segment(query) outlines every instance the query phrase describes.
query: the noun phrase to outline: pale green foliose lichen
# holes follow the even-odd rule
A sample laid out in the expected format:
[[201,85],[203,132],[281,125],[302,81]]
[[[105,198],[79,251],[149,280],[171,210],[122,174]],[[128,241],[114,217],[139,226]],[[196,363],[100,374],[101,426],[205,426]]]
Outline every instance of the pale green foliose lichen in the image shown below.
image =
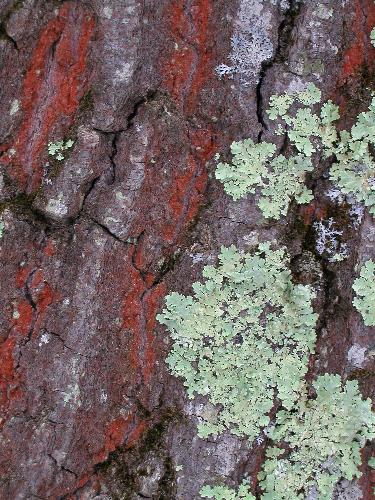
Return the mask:
[[[332,126],[328,117],[330,109],[326,109],[323,117],[313,114],[310,107],[320,101],[321,91],[313,84],[309,84],[305,90],[289,94],[274,95],[270,99],[270,107],[268,113],[271,120],[280,119],[278,134],[288,132],[289,139],[296,148],[297,154],[288,158],[281,154],[275,155],[276,147],[273,143],[261,142],[256,144],[250,139],[233,143],[231,147],[232,157],[232,163],[219,163],[216,170],[216,178],[223,182],[225,191],[236,200],[248,194],[254,194],[259,192],[260,197],[258,205],[265,217],[277,219],[286,214],[291,198],[300,204],[310,202],[313,197],[312,192],[304,185],[306,174],[314,169],[310,158],[315,149],[311,140],[312,136],[323,137],[326,142],[333,143]],[[289,113],[290,108],[295,102],[305,107],[300,108],[293,114]]]
[[258,205],[265,217],[277,219],[286,214],[292,197],[299,203],[308,203],[313,197],[312,193],[304,184],[305,173],[313,169],[310,159],[298,154],[287,159],[284,155],[278,155],[272,158],[276,149],[275,145],[265,142],[255,144],[250,138],[246,140],[232,143],[231,147],[232,157],[232,164],[224,163],[219,163],[216,170],[215,177],[224,183],[226,192],[236,200],[248,194],[253,194],[260,190],[260,197]]
[[332,159],[333,163],[330,172],[330,178],[344,194],[352,196],[356,201],[365,203],[371,214],[375,215],[375,163],[369,148],[375,147],[375,96],[371,101],[368,111],[361,113],[350,131],[338,132],[334,123],[340,118],[338,106],[330,100],[320,106],[320,112],[313,112],[312,107],[320,102],[322,92],[313,84],[309,84],[304,91],[271,96],[267,112],[270,120],[278,121],[277,134],[286,134],[297,153],[287,158],[283,155],[275,155],[276,147],[273,143],[262,142],[255,144],[250,138],[232,144],[232,163],[219,163],[215,175],[224,185],[224,190],[236,200],[248,194],[260,193],[259,206],[265,217],[277,219],[286,214],[290,200],[294,198],[297,203],[308,203],[313,197],[312,193],[304,184],[306,173],[313,170],[312,155],[318,152],[322,157]]
[[353,196],[357,201],[362,202],[369,208],[370,213],[375,214],[375,165],[370,150],[375,144],[375,97],[371,101],[368,111],[361,113],[350,131],[342,131],[338,133],[334,124],[340,117],[338,106],[328,101],[321,106],[320,113],[313,113],[310,107],[299,108],[293,115],[286,112],[296,99],[310,106],[320,100],[320,95],[312,93],[312,99],[301,99],[298,94],[296,96],[285,94],[271,98],[272,105],[269,111],[270,120],[278,119],[281,123],[277,133],[287,133],[291,142],[301,154],[309,158],[313,153],[318,152],[325,158],[332,158],[333,162],[330,172],[330,178],[341,190],[344,194]]
[[330,173],[331,178],[338,186],[344,194],[350,194],[358,201],[362,202],[368,207],[371,214],[375,216],[375,163],[369,148],[375,146],[375,98],[373,98],[370,104],[368,111],[360,114],[354,126],[352,127],[351,132],[346,131],[340,132],[340,140],[333,146],[326,151],[326,156],[334,155],[337,161],[332,165]]
[[200,491],[201,497],[206,498],[211,498],[217,500],[255,500],[255,496],[253,496],[250,490],[249,484],[247,481],[243,481],[243,482],[239,487],[237,491],[228,487],[219,485],[215,486],[204,486]]
[[[270,109],[266,111],[270,119],[279,121],[279,126],[276,132],[278,134],[286,133],[289,139],[299,153],[309,158],[317,151],[329,147],[337,140],[337,133],[335,127],[331,124],[339,118],[338,107],[331,102],[333,101],[328,101],[321,106],[320,113],[313,113],[312,107],[320,102],[321,98],[321,91],[313,84],[309,84],[304,91],[291,93],[285,93],[278,96],[272,96],[270,99]],[[289,109],[294,103],[297,109],[293,112],[289,112]]]
[[198,394],[207,395],[212,404],[219,405],[217,414],[199,425],[198,430],[201,437],[217,434],[227,429],[239,436],[247,436],[251,442],[270,421],[269,413],[277,395],[284,408],[292,409],[299,396],[302,382],[307,370],[308,357],[313,351],[315,343],[315,324],[318,316],[313,312],[311,302],[315,293],[307,286],[293,284],[290,272],[287,268],[287,256],[284,249],[272,250],[269,244],[261,244],[256,254],[240,253],[234,246],[221,249],[218,266],[206,266],[203,271],[204,283],[193,283],[194,296],[188,296],[172,293],[166,297],[166,308],[158,317],[159,322],[167,326],[173,341],[173,346],[167,361],[173,374],[182,378],[191,399]]
[[359,277],[353,281],[353,290],[357,293],[353,300],[353,304],[363,317],[364,323],[367,326],[375,326],[375,264],[372,260],[368,260],[361,268]]
[[49,155],[54,157],[58,160],[60,161],[64,159],[64,156],[63,151],[65,151],[73,146],[74,142],[73,140],[69,139],[64,144],[64,141],[50,142],[48,144],[48,153]]
[[276,418],[276,424],[269,432],[269,438],[276,442],[284,443],[284,446],[268,448],[267,457],[263,470],[259,475],[260,485],[264,492],[262,500],[278,500],[305,499],[312,490],[317,491],[316,500],[331,500],[335,486],[340,479],[344,478],[350,481],[361,476],[358,467],[361,463],[360,451],[367,440],[375,437],[375,417],[371,410],[371,399],[362,400],[357,381],[349,381],[343,386],[339,375],[326,374],[319,377],[314,385],[317,394],[316,399],[301,398],[292,411],[279,411]]

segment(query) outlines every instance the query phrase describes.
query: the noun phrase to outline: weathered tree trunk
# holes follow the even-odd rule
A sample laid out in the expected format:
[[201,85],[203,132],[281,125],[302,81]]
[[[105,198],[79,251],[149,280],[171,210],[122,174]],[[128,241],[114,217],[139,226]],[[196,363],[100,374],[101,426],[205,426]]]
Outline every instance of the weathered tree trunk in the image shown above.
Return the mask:
[[[357,273],[356,264],[375,256],[375,222],[367,213],[356,227],[348,223],[348,208],[325,196],[331,184],[321,169],[313,174],[311,184],[315,198],[308,206],[291,204],[287,217],[278,222],[264,220],[252,196],[235,203],[214,178],[216,152],[227,158],[231,141],[246,138],[269,140],[274,131],[265,111],[270,96],[312,81],[323,91],[323,98],[340,104],[342,129],[351,126],[358,113],[366,108],[374,81],[374,52],[368,36],[375,23],[375,8],[373,0],[305,0],[0,0],[1,30],[1,219],[5,227],[0,244],[1,259],[0,406],[0,499],[59,498],[196,499],[203,484],[221,482],[236,487],[245,474],[251,477],[256,491],[256,476],[264,460],[264,442],[251,448],[247,440],[228,433],[208,440],[197,438],[196,426],[205,399],[188,400],[182,383],[170,374],[164,362],[170,347],[168,334],[155,320],[169,290],[191,293],[191,283],[200,279],[203,265],[214,263],[222,245],[247,249],[257,241],[276,238],[290,250],[294,277],[302,283],[316,283],[320,291],[315,308],[319,315],[317,352],[310,361],[309,378],[327,372],[358,379],[363,396],[374,396],[374,329],[365,327],[358,312],[352,306],[352,282]],[[317,252],[314,223],[333,217],[340,226],[349,257],[338,264]],[[372,498],[370,469],[363,467],[360,483],[343,488],[342,498]],[[72,138],[74,145],[60,161],[48,154],[47,144]],[[215,67],[236,64],[236,70],[221,76]],[[363,452],[364,459],[371,455],[370,445]]]

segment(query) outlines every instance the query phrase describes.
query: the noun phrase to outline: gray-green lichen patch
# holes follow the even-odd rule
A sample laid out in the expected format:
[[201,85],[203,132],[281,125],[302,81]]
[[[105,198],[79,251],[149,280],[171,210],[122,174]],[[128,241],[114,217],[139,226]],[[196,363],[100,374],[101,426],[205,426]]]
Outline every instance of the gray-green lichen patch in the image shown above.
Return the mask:
[[335,155],[336,161],[331,168],[330,175],[332,180],[340,189],[344,194],[353,196],[358,201],[362,202],[368,207],[371,214],[375,216],[375,164],[369,148],[374,146],[375,142],[375,98],[373,98],[370,104],[368,111],[360,114],[350,132],[346,131],[340,132],[340,140],[325,152],[326,156]]
[[49,155],[60,161],[64,159],[64,153],[62,153],[73,146],[74,142],[74,141],[70,139],[64,142],[63,140],[55,142],[56,143],[50,142],[48,144],[48,151]]
[[247,481],[243,481],[243,482],[239,487],[237,491],[228,487],[219,485],[215,486],[205,486],[201,489],[200,493],[201,497],[206,498],[212,498],[216,500],[255,500],[255,498],[251,493],[249,484]]
[[[248,194],[260,193],[259,207],[265,217],[277,219],[286,214],[290,200],[294,198],[297,203],[306,203],[312,200],[312,193],[304,184],[306,173],[313,170],[313,160],[315,154],[324,159],[329,159],[333,162],[330,172],[330,178],[345,196],[350,199],[353,205],[361,202],[368,207],[371,214],[375,215],[375,164],[370,150],[375,144],[375,97],[371,102],[368,111],[360,114],[351,130],[338,132],[334,123],[340,118],[338,106],[329,100],[321,105],[317,113],[313,108],[321,101],[321,91],[313,84],[308,84],[305,89],[271,96],[267,113],[270,120],[277,121],[276,135],[286,135],[297,153],[287,158],[281,154],[275,157],[276,145],[268,142],[255,143],[250,139],[232,143],[231,147],[233,158],[231,163],[218,163],[216,177],[223,182],[225,191],[236,200]],[[333,260],[342,260],[345,256],[344,250],[331,256]]]
[[267,493],[261,498],[276,500],[286,500],[304,498],[315,488],[317,500],[331,499],[336,485],[342,477],[350,481],[361,476],[358,466],[361,462],[360,452],[366,441],[375,437],[375,417],[371,410],[371,399],[362,400],[357,381],[349,381],[343,385],[339,376],[327,374],[319,377],[313,385],[317,394],[316,399],[301,397],[293,411],[279,411],[276,418],[276,425],[267,433],[273,441],[288,444],[287,453],[284,445],[267,449],[267,459],[260,476],[262,489]]
[[353,300],[353,304],[361,314],[366,326],[375,326],[375,299],[374,301],[375,293],[375,264],[372,260],[368,260],[361,268],[359,277],[354,280],[353,289],[356,293],[356,296]]
[[[330,101],[322,107],[321,116],[312,113],[310,107],[320,102],[321,92],[315,85],[309,84],[301,90],[294,92],[275,95],[270,98],[270,106],[267,112],[270,119],[279,121],[278,133],[283,134],[287,133],[290,140],[297,150],[297,154],[287,157],[282,154],[275,156],[276,148],[274,144],[266,142],[254,143],[251,139],[235,142],[231,145],[232,157],[232,163],[219,163],[216,170],[216,178],[223,182],[225,191],[236,200],[248,194],[261,193],[258,205],[265,217],[277,219],[286,214],[292,197],[298,203],[309,203],[313,197],[312,193],[304,184],[306,174],[314,169],[311,159],[312,153],[316,151],[312,137],[320,137],[324,144],[331,145],[335,138],[335,131],[331,124],[339,116],[336,107]],[[296,112],[292,113],[290,109],[296,102],[299,106]]]
[[312,200],[312,193],[303,184],[306,172],[311,171],[313,167],[310,160],[302,155],[298,155],[287,158],[283,155],[274,156],[276,146],[270,143],[264,142],[256,144],[250,139],[245,139],[244,141],[231,143],[232,163],[219,163],[216,170],[216,178],[224,183],[225,191],[236,200],[248,194],[254,194],[260,190],[260,197],[258,205],[264,216],[277,219],[286,214],[291,198],[295,198],[298,203],[306,203]]
[[315,324],[317,317],[313,312],[311,304],[314,294],[308,286],[293,284],[287,266],[287,256],[284,250],[271,250],[269,244],[261,244],[255,254],[237,252],[236,247],[222,248],[218,267],[206,266],[203,271],[204,283],[193,283],[194,296],[187,297],[174,292],[167,297],[165,310],[158,317],[159,321],[167,326],[173,339],[173,347],[167,360],[173,374],[183,379],[190,398],[198,394],[207,395],[212,404],[221,405],[218,412],[212,412],[198,427],[200,436],[205,437],[228,429],[237,436],[246,435],[251,442],[270,421],[269,413],[273,406],[276,394],[285,408],[292,408],[299,395],[300,386],[307,369],[307,360],[315,345]]

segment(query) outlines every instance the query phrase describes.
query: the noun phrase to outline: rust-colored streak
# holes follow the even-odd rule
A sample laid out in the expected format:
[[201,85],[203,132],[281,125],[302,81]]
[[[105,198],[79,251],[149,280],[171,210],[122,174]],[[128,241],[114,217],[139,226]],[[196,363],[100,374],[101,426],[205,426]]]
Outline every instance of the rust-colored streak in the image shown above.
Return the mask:
[[126,447],[127,449],[133,447],[138,441],[146,429],[147,428],[147,424],[145,421],[141,421],[130,433],[126,439]]
[[201,130],[190,133],[190,139],[194,153],[189,154],[187,161],[187,167],[186,172],[181,175],[176,174],[172,187],[172,191],[168,203],[170,211],[170,216],[168,221],[164,226],[163,231],[163,235],[166,241],[170,243],[174,242],[184,227],[197,215],[204,193],[208,178],[205,164],[214,154],[217,147],[213,139],[211,131],[207,130]]
[[15,400],[21,398],[21,392],[19,387],[20,377],[15,368],[14,353],[17,345],[18,339],[23,338],[28,335],[32,327],[33,315],[33,309],[27,300],[23,300],[15,305],[15,313],[13,321],[13,327],[8,337],[0,346],[0,429],[2,428],[7,418],[10,404]]
[[129,279],[129,288],[124,299],[123,308],[123,329],[131,333],[129,356],[132,369],[135,376],[138,372],[142,377],[143,383],[147,384],[150,382],[155,362],[155,356],[153,348],[153,332],[157,312],[161,299],[165,293],[165,285],[162,283],[153,288],[150,275],[144,279],[139,271],[130,265],[126,272]]
[[196,110],[199,93],[209,78],[212,67],[212,54],[209,45],[210,32],[209,30],[210,26],[209,22],[212,11],[212,0],[196,0],[191,7],[191,12],[193,23],[195,30],[194,42],[196,45],[196,49],[198,60],[195,71],[193,75],[190,88],[190,92],[187,99],[187,113],[191,114]]
[[16,316],[14,320],[14,330],[23,337],[27,335],[30,331],[32,325],[33,315],[33,309],[30,303],[26,299],[21,301],[17,305],[15,312]]
[[113,420],[108,426],[105,435],[105,440],[104,445],[101,451],[93,457],[93,465],[102,462],[108,457],[109,453],[113,451],[120,445],[124,442],[126,432],[128,429],[132,419],[131,414],[127,418],[121,417],[121,416]]
[[54,297],[51,287],[43,279],[43,274],[41,270],[36,270],[33,275],[32,266],[28,265],[20,268],[16,274],[15,281],[17,288],[22,290],[32,275],[29,286],[29,292],[36,296],[35,304],[31,304],[29,300],[25,298],[14,303],[13,324],[8,337],[0,346],[0,410],[3,417],[0,421],[0,428],[5,423],[8,413],[9,408],[13,400],[18,399],[22,396],[22,392],[20,388],[21,374],[15,369],[14,356],[15,350],[20,341],[26,337],[36,337],[39,333],[42,323],[43,323],[48,306],[52,304]]
[[[94,18],[74,2],[66,2],[61,7],[56,17],[50,21],[42,32],[32,56],[23,84],[22,101],[23,118],[16,138],[2,158],[2,162],[7,166],[9,176],[14,180],[20,189],[29,192],[35,191],[39,187],[43,172],[43,164],[46,160],[46,145],[49,140],[61,139],[73,121],[80,99],[86,90],[88,82],[86,63],[89,42],[94,28]],[[59,131],[59,137],[53,137],[53,131]]]
[[371,45],[369,36],[372,29],[375,25],[375,5],[373,0],[355,0],[355,16],[354,21],[350,26],[353,33],[353,41],[344,54],[343,59],[343,65],[340,80],[344,81],[351,77],[355,76],[364,65],[372,66],[375,60],[375,48]]
[[126,271],[127,277],[129,284],[129,288],[124,299],[123,312],[123,328],[128,331],[131,335],[129,354],[132,369],[135,374],[142,363],[141,349],[142,343],[142,336],[144,320],[144,314],[142,302],[142,297],[146,289],[145,284],[139,271],[131,265],[131,254],[129,254],[129,265]]
[[[103,447],[98,453],[93,456],[92,463],[92,467],[103,462],[108,458],[109,454],[121,446],[127,449],[131,448],[136,445],[142,435],[147,428],[147,422],[135,420],[131,414],[125,418],[120,416],[109,423],[105,431],[105,437]],[[98,492],[100,491],[100,477],[94,473],[92,469],[81,476],[75,485],[71,486],[68,490],[63,492],[64,498],[72,499],[77,498],[77,494],[71,494],[72,491],[76,492],[90,482],[94,489]]]
[[178,105],[189,115],[193,114],[197,109],[199,93],[209,78],[212,68],[212,54],[209,46],[210,34],[210,18],[212,11],[212,0],[196,0],[192,2],[189,16],[181,0],[175,0],[166,11],[166,17],[169,21],[170,29],[174,45],[169,58],[162,61],[164,79],[164,83]]
[[162,299],[166,292],[166,287],[164,283],[161,283],[150,290],[148,294],[145,297],[146,334],[146,340],[144,361],[142,373],[144,382],[149,385],[155,364],[155,355],[153,347],[153,333],[156,321],[156,315],[161,304]]
[[194,51],[185,40],[189,29],[189,23],[183,7],[183,2],[175,0],[166,12],[166,18],[169,20],[170,28],[174,42],[173,51],[169,59],[162,61],[163,69],[161,73],[164,75],[164,82],[175,101],[182,106],[183,103],[184,93],[192,68],[194,59]]
[[182,174],[176,173],[174,179],[172,186],[172,191],[168,201],[170,216],[168,221],[163,229],[163,238],[171,244],[179,233],[180,227],[179,221],[182,219],[187,201],[187,197],[191,196],[192,183],[194,182],[194,176],[197,169],[197,165],[195,160],[190,154],[187,163],[186,172]]
[[55,255],[56,251],[55,242],[51,239],[49,239],[46,244],[43,250],[44,255],[48,257],[52,257]]
[[7,407],[10,398],[9,389],[10,385],[14,379],[14,365],[13,354],[15,346],[15,338],[9,338],[1,344],[0,349],[0,357],[1,361],[0,368],[0,408],[1,412],[0,423],[0,430],[4,423],[4,414]]
[[319,220],[324,220],[327,216],[327,206],[320,206],[317,201],[313,201],[308,205],[300,205],[300,213],[303,220],[305,226],[311,226],[314,221]]

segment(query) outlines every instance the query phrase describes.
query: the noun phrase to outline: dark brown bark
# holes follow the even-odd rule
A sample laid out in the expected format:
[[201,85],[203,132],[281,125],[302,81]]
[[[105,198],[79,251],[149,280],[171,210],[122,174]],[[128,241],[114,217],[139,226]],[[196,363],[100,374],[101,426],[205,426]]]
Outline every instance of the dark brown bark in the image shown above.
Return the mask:
[[[308,206],[291,206],[286,220],[276,223],[264,221],[253,199],[233,202],[214,178],[215,152],[227,156],[231,142],[246,137],[274,141],[274,130],[265,112],[269,96],[311,81],[322,89],[323,97],[339,103],[344,129],[369,103],[369,87],[374,87],[374,52],[368,35],[375,22],[375,9],[373,0],[325,0],[324,5],[332,14],[318,16],[316,1],[204,0],[120,0],[106,1],[0,0],[1,34],[1,217],[6,227],[0,243],[1,264],[0,399],[0,499],[54,498],[198,499],[201,485],[220,481],[236,487],[245,473],[255,478],[264,457],[263,445],[251,447],[247,441],[228,434],[209,440],[198,439],[195,428],[202,401],[188,402],[181,382],[170,376],[164,362],[169,346],[168,335],[155,319],[169,290],[191,293],[191,283],[200,279],[202,267],[215,259],[221,246],[233,244],[246,250],[254,234],[260,240],[276,238],[291,251],[295,279],[320,285],[316,309],[320,313],[317,351],[311,362],[309,377],[328,372],[359,380],[363,395],[374,398],[374,329],[366,328],[351,304],[355,265],[375,256],[375,221],[368,214],[357,228],[348,224],[348,207],[327,199],[327,165],[320,165],[309,180],[316,199]],[[314,222],[333,217],[340,225],[350,258],[334,265],[316,251]],[[262,40],[262,49],[245,52],[244,73],[220,79],[214,69],[221,63],[230,64],[231,36],[241,33],[250,38],[248,17]],[[63,162],[49,158],[46,143],[72,137],[76,143]],[[371,472],[364,467],[360,485],[364,499],[371,499]],[[349,349],[355,345],[366,350],[362,362],[348,357]],[[371,445],[364,448],[364,458],[371,455]],[[312,271],[305,273],[307,260]]]

